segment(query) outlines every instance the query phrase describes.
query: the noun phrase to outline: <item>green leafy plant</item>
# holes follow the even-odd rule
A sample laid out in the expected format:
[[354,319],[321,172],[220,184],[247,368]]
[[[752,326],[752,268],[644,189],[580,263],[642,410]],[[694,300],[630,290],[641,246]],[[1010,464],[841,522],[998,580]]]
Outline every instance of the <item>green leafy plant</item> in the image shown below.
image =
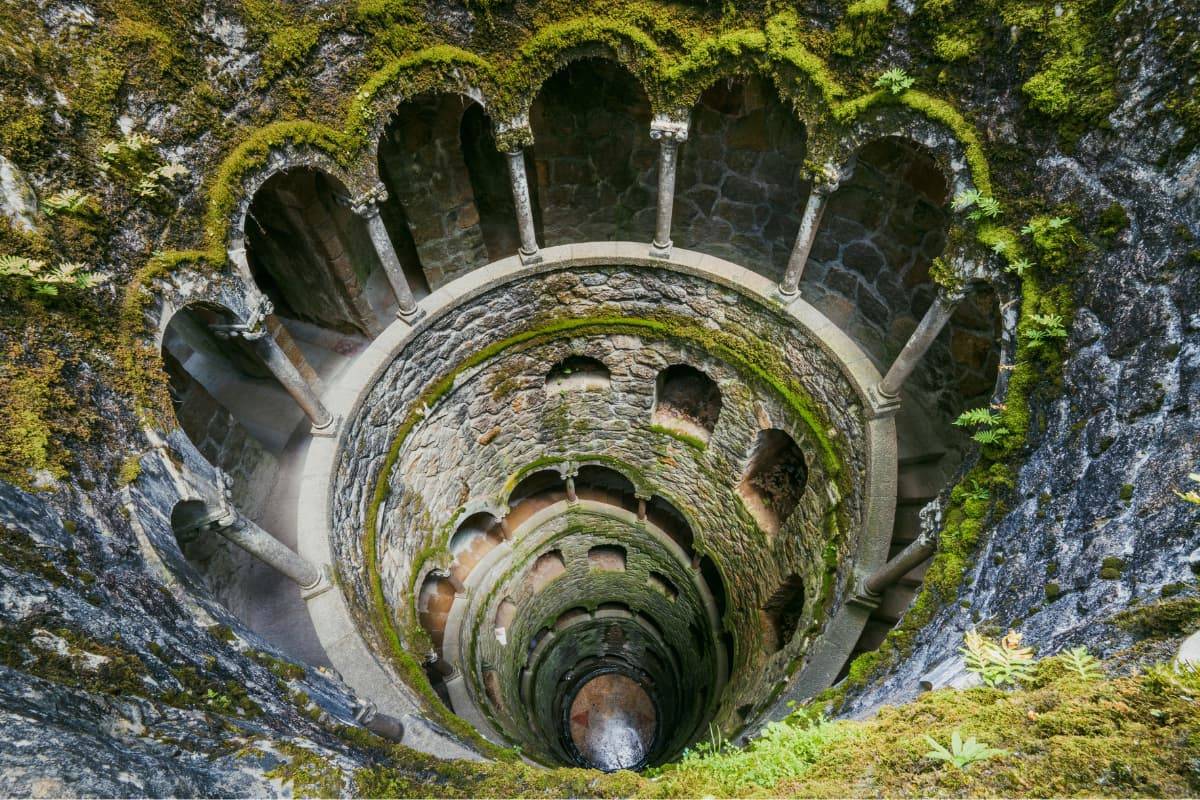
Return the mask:
[[965,499],[985,502],[990,499],[990,491],[988,487],[975,479],[971,479],[966,487]]
[[1032,220],[1021,228],[1021,233],[1028,236],[1033,236],[1046,231],[1052,231],[1061,229],[1070,223],[1071,219],[1070,217],[1057,216],[1048,218],[1037,218]]
[[875,82],[875,87],[885,89],[896,95],[900,94],[913,86],[915,79],[908,75],[904,69],[900,68],[893,68],[886,71],[879,76]]
[[[1200,505],[1200,491],[1193,489],[1183,491],[1173,490],[1176,495],[1184,501],[1196,505]],[[1189,473],[1188,479],[1200,486],[1200,473]]]
[[963,412],[953,424],[960,427],[974,427],[979,428],[972,434],[972,439],[981,444],[995,444],[1001,441],[1003,437],[1009,434],[1009,430],[1001,424],[1000,416],[988,408],[980,407]]
[[54,194],[42,200],[40,209],[48,216],[54,216],[58,214],[69,214],[79,216],[90,216],[98,213],[98,208],[94,199],[88,194],[77,189],[71,188]]
[[1018,257],[1009,261],[1005,266],[1005,270],[1015,274],[1019,277],[1023,277],[1025,272],[1032,268],[1033,264],[1027,259],[1023,257]]
[[0,256],[0,276],[23,279],[38,295],[53,296],[59,294],[59,286],[72,286],[82,289],[92,289],[108,281],[108,275],[87,270],[85,265],[75,262],[63,262],[51,267],[41,260],[9,255]]
[[1068,332],[1064,326],[1062,316],[1055,314],[1033,314],[1030,319],[1033,325],[1027,329],[1026,336],[1030,347],[1039,348],[1047,344],[1053,339],[1067,338]]
[[997,757],[1008,755],[1008,750],[990,747],[983,743],[976,740],[973,736],[968,738],[964,741],[958,729],[952,731],[950,749],[944,747],[929,735],[923,736],[932,749],[925,754],[926,758],[951,764],[959,770],[964,770],[974,763]]
[[965,634],[964,645],[961,649],[967,670],[977,674],[987,686],[998,687],[1029,681],[1032,677],[1033,653],[1031,648],[1021,646],[1021,635],[1013,630],[997,642],[973,630]]
[[[975,189],[970,189],[957,193],[952,202],[952,209],[960,212],[972,209],[967,215],[968,219],[977,221],[986,218],[991,219],[999,216],[1002,210],[1000,202],[993,197],[986,195]],[[992,248],[999,254],[1007,245],[1006,243],[1000,250],[995,250],[996,244]]]
[[1090,681],[1104,678],[1104,673],[1099,660],[1090,654],[1085,646],[1080,646],[1064,652],[1060,655],[1060,659],[1066,671],[1079,678]]

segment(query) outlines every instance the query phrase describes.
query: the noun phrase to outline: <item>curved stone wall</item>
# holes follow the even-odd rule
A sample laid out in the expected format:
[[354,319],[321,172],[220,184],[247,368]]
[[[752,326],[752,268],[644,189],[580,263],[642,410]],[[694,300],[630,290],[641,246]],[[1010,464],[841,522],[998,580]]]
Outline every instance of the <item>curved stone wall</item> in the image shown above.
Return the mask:
[[[512,488],[538,469],[554,468],[568,477],[586,463],[611,468],[629,478],[639,498],[662,497],[686,516],[697,560],[686,569],[660,554],[642,564],[634,537],[627,572],[578,594],[562,591],[525,599],[506,652],[517,653],[542,629],[538,624],[590,599],[635,597],[658,630],[700,630],[699,640],[673,642],[667,660],[680,663],[681,686],[705,696],[704,711],[681,718],[683,733],[657,743],[661,754],[685,745],[711,710],[726,728],[735,728],[763,709],[812,658],[809,652],[835,616],[838,644],[820,656],[822,674],[837,670],[853,642],[842,642],[858,617],[844,604],[854,568],[873,569],[885,555],[894,491],[894,427],[883,425],[864,398],[871,371],[866,357],[802,302],[795,311],[767,302],[764,281],[724,262],[684,252],[671,263],[631,257],[616,244],[610,254],[566,251],[538,269],[500,263],[475,286],[429,297],[434,310],[388,354],[344,421],[331,490],[330,547],[353,613],[381,648],[393,633],[419,658],[430,650],[414,603],[427,576],[447,574],[455,559],[448,547],[458,525],[481,510],[504,518]],[[500,652],[487,620],[503,597],[494,586],[480,600],[469,586],[454,589],[469,599],[475,623],[456,609],[457,626],[490,635],[459,637],[460,662],[443,667],[459,697],[469,697],[473,710],[461,710],[483,731],[514,728],[504,710],[523,700],[519,660]],[[738,491],[762,430],[779,429],[796,441],[808,473],[798,505],[777,532],[764,532]],[[683,363],[713,379],[722,396],[719,416],[706,443],[685,429],[671,430],[654,413],[663,369]],[[609,375],[599,386],[546,390],[545,377],[567,358],[583,356],[601,363]],[[779,632],[767,619],[773,599],[790,583],[804,603],[790,642],[774,642]],[[652,566],[681,592],[674,602],[635,580]],[[540,691],[538,719],[554,710],[553,692]],[[599,540],[594,531],[575,539],[574,549]],[[705,608],[724,604],[724,618],[712,620]],[[515,575],[525,568],[521,559],[505,559]],[[508,555],[508,543],[484,557]]]

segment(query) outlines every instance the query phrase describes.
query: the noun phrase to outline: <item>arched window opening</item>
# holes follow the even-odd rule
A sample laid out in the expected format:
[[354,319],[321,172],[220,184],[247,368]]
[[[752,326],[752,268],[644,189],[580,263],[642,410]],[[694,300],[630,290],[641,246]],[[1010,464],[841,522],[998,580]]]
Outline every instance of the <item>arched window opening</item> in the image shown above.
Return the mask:
[[686,519],[673,505],[655,494],[647,503],[647,520],[666,533],[671,539],[677,543],[689,558],[694,558],[694,535],[691,528]]
[[554,245],[578,241],[613,240],[649,241],[654,231],[657,145],[648,137],[652,113],[648,98],[637,80],[622,66],[610,60],[591,58],[571,63],[548,79],[531,106],[530,122],[535,142],[533,149],[534,168],[529,174],[538,191],[545,245]]
[[565,561],[560,551],[553,550],[539,556],[524,578],[523,587],[525,591],[532,594],[539,592],[547,585],[566,571]]
[[652,417],[653,424],[698,440],[707,443],[718,421],[722,405],[721,393],[716,383],[703,372],[688,365],[673,365],[660,372],[657,379],[655,408]]
[[478,563],[493,549],[505,540],[499,526],[499,522],[491,513],[481,512],[469,517],[463,521],[449,542],[449,549],[453,559],[450,572],[460,581],[464,582]]
[[763,639],[764,649],[769,653],[777,652],[785,647],[795,635],[804,611],[805,598],[804,583],[801,576],[793,574],[786,578],[766,602],[761,611],[761,618],[763,625]]
[[270,177],[255,196],[246,221],[247,255],[254,280],[272,301],[278,314],[329,329],[372,336],[384,328],[396,304],[364,220],[350,209],[347,189],[334,179],[313,169],[295,169]]
[[505,597],[500,603],[497,608],[494,621],[494,631],[497,639],[501,645],[507,645],[507,635],[515,618],[517,607],[514,601],[509,597]]
[[503,711],[504,707],[500,679],[499,675],[495,670],[489,669],[485,669],[482,674],[485,693],[489,701],[496,710]]
[[731,260],[777,281],[781,278],[798,230],[808,186],[805,169],[806,131],[789,103],[784,102],[768,80],[755,77],[719,81],[703,92],[693,114],[687,142],[680,149],[673,232],[676,245]]
[[441,653],[446,622],[455,598],[455,590],[450,580],[430,572],[423,581],[418,596],[418,620],[423,629],[428,633],[437,653]]
[[727,610],[727,596],[724,582],[719,569],[713,560],[707,556],[701,556],[700,561],[700,569],[701,575],[713,597],[716,604],[719,618],[724,618]]
[[[463,114],[460,130],[461,146],[479,218],[479,225],[489,261],[494,261],[517,254],[520,243],[517,228],[517,217],[505,155],[496,149],[491,122],[482,106],[472,103]],[[535,181],[529,181],[535,221],[540,218]],[[527,154],[527,174],[534,174],[530,158]]]
[[405,238],[405,249],[412,251],[400,259],[410,280],[418,278],[423,291],[430,285],[436,287],[488,261],[468,160],[461,144],[461,126],[467,109],[478,105],[454,93],[424,93],[405,100],[396,109],[378,148],[379,173],[390,197],[382,204],[388,215],[383,218],[395,243]]
[[589,617],[590,615],[586,608],[580,607],[575,607],[563,612],[557,619],[554,626],[556,631],[560,631],[567,628],[581,620]]
[[604,571],[624,571],[626,567],[626,552],[624,548],[616,545],[598,545],[589,549],[588,554],[589,568]]
[[631,512],[636,512],[638,505],[635,486],[632,482],[618,471],[599,465],[582,465],[574,479],[577,496],[581,499],[603,502],[623,508]]
[[535,471],[521,479],[511,492],[508,501],[510,508],[514,508],[526,499],[546,494],[561,495],[562,499],[566,497],[566,492],[564,479],[560,471],[549,469]]
[[655,571],[651,571],[647,578],[647,583],[650,587],[664,596],[673,603],[678,597],[678,590],[670,579],[664,575]]
[[177,312],[169,321],[162,340],[162,357],[169,381],[168,388],[179,425],[201,454],[214,465],[241,475],[275,467],[277,454],[281,454],[296,428],[305,421],[304,412],[271,373],[249,343],[239,338],[219,338],[213,329],[237,322],[227,310],[204,304],[192,304]]
[[546,392],[559,393],[570,391],[602,390],[608,388],[611,382],[609,369],[598,359],[580,355],[572,355],[554,365],[546,376],[545,383]]
[[765,429],[757,435],[745,475],[739,486],[739,494],[763,531],[770,535],[776,534],[791,515],[800,501],[807,484],[807,467],[803,453],[789,434],[777,429]]

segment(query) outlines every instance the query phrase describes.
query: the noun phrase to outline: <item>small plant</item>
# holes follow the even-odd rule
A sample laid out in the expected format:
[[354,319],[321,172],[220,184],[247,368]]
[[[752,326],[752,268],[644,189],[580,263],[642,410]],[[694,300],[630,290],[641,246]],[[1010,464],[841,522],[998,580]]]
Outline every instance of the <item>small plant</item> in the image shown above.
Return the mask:
[[978,427],[971,438],[978,443],[986,445],[999,443],[1010,431],[1002,425],[1000,416],[988,408],[980,407],[963,412],[953,424],[960,427]]
[[1021,233],[1028,236],[1033,236],[1046,231],[1053,231],[1061,229],[1070,223],[1071,217],[1052,217],[1050,218],[1040,218],[1032,220],[1021,228]]
[[0,277],[14,277],[24,279],[37,295],[56,296],[59,292],[59,287],[66,285],[84,289],[95,288],[108,280],[108,276],[102,273],[88,271],[85,266],[77,262],[64,262],[49,268],[44,261],[11,255],[0,256]]
[[1064,326],[1062,316],[1055,314],[1032,314],[1031,319],[1033,326],[1027,329],[1026,336],[1030,347],[1039,348],[1047,344],[1053,339],[1067,338],[1068,333]]
[[971,479],[969,487],[967,487],[965,496],[967,500],[973,500],[981,502],[985,502],[990,499],[990,489],[985,485],[981,484],[975,479]]
[[1085,646],[1080,646],[1064,652],[1059,656],[1067,672],[1078,678],[1089,681],[1101,679],[1104,675],[1099,660],[1090,654]]
[[925,754],[926,758],[951,764],[959,770],[964,770],[974,763],[990,759],[996,757],[1008,755],[1008,750],[990,747],[983,743],[976,740],[973,736],[963,741],[960,731],[956,729],[952,732],[949,750],[928,735],[923,736],[932,749]]
[[98,210],[94,199],[89,195],[77,189],[72,188],[54,194],[42,200],[40,209],[48,216],[54,216],[58,214],[67,214],[79,216],[90,216],[96,214]]
[[980,676],[985,684],[995,688],[1027,681],[1032,678],[1033,652],[1031,648],[1021,646],[1021,635],[1012,629],[1000,641],[993,640],[973,630],[966,634],[963,647],[960,651],[963,655],[967,670]]
[[881,74],[877,79],[875,83],[875,87],[885,89],[896,95],[900,94],[913,86],[915,79],[908,75],[904,69],[900,68],[892,68]]
[[[969,189],[956,194],[952,202],[952,208],[959,212],[973,209],[967,214],[968,219],[976,221],[986,218],[990,219],[998,216],[1002,210],[1001,204],[993,197],[985,195],[975,189]],[[1006,244],[1000,249],[1003,250]]]
[[1032,268],[1033,264],[1027,259],[1023,257],[1018,257],[1008,262],[1005,267],[1006,271],[1016,274],[1019,277],[1023,277],[1025,272]]
[[[1191,489],[1185,491],[1173,490],[1176,495],[1185,502],[1200,506],[1200,492],[1195,489]],[[1200,473],[1194,473],[1188,474],[1188,479],[1194,483],[1200,485]]]

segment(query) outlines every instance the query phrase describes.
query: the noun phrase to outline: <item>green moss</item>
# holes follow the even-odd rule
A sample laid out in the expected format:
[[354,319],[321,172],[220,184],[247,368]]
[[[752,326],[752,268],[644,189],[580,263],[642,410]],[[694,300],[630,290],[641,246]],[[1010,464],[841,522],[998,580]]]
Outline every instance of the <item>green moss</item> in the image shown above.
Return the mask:
[[702,452],[707,449],[707,441],[696,436],[669,426],[657,425],[649,425],[648,430],[667,436],[682,442],[697,451]]
[[1120,578],[1124,571],[1126,565],[1125,560],[1114,556],[1104,557],[1099,574],[1101,579],[1110,580],[1115,580]]
[[1096,228],[1096,237],[1104,246],[1108,247],[1112,245],[1121,232],[1128,228],[1130,220],[1124,207],[1118,202],[1112,202],[1098,217]]
[[343,789],[345,777],[343,771],[324,757],[300,746],[289,742],[279,742],[274,747],[288,759],[267,773],[267,777],[291,784],[293,796],[300,798],[323,798],[343,796]]
[[323,28],[318,22],[284,27],[272,33],[262,54],[263,83],[268,83],[276,79],[286,72],[297,70],[305,66],[313,49],[317,46]]
[[1126,483],[1121,486],[1119,493],[1120,500],[1128,504],[1132,499],[1134,492],[1134,485]]
[[237,637],[229,626],[224,624],[217,624],[207,628],[208,632],[215,638],[223,642],[229,643],[235,641]]
[[1155,638],[1173,637],[1189,634],[1200,627],[1200,598],[1189,596],[1142,604],[1123,611],[1113,617],[1113,622],[1123,628],[1147,636]]
[[1045,585],[1045,597],[1048,602],[1052,602],[1062,594],[1061,586],[1057,583],[1051,582]]
[[118,473],[118,485],[125,486],[134,483],[141,474],[141,459],[139,455],[135,455],[129,457],[124,460]]

